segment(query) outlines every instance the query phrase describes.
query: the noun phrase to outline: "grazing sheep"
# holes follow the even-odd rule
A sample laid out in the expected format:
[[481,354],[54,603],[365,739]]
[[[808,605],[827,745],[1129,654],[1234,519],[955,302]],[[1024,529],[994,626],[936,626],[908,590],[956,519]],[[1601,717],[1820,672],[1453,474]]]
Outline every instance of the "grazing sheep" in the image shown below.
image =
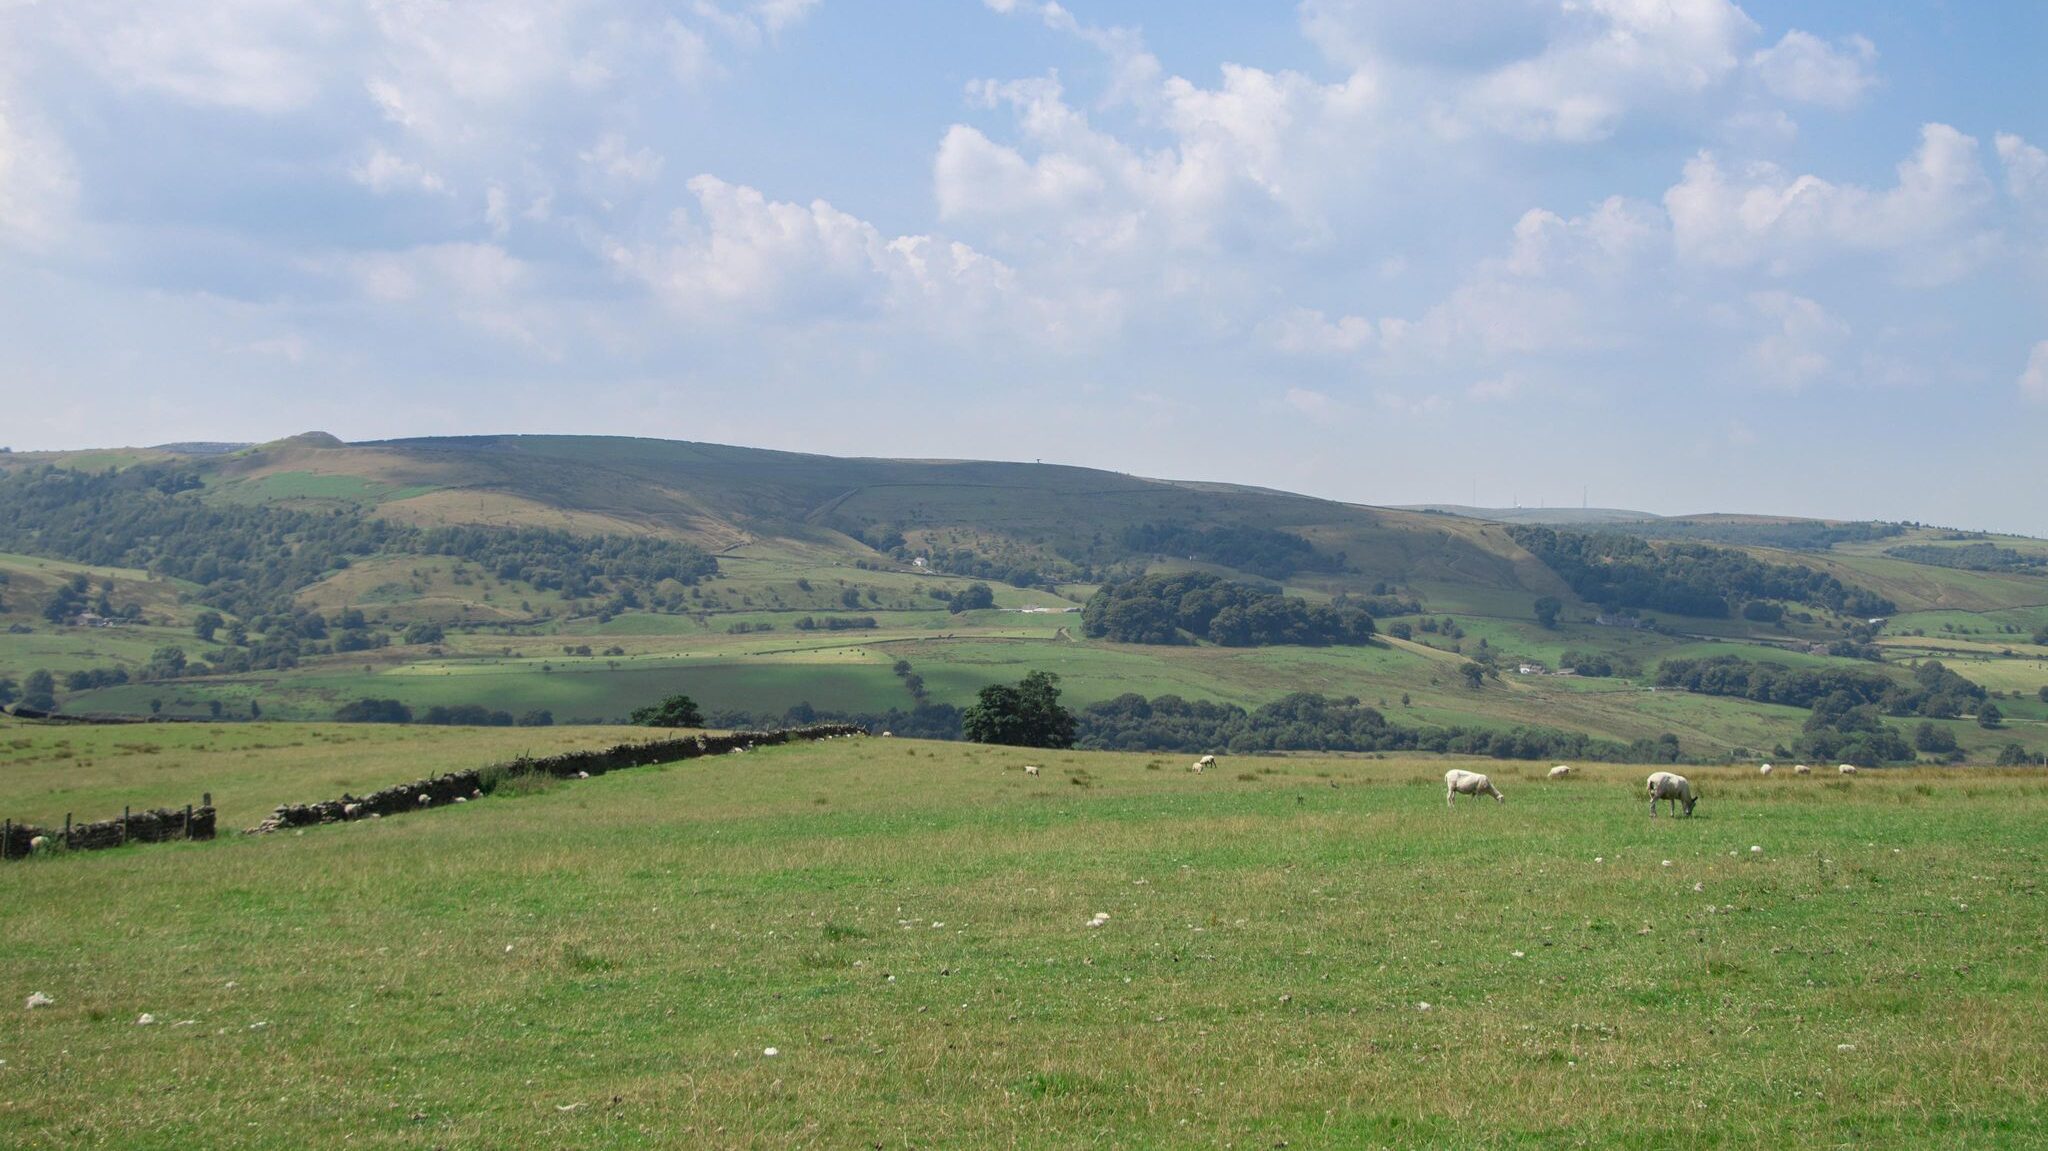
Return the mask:
[[1571,769],[1569,765],[1559,764],[1550,769],[1548,773],[1548,778],[1554,780],[1567,778],[1571,773]]
[[1447,788],[1447,807],[1453,806],[1456,794],[1464,794],[1475,797],[1484,794],[1490,794],[1497,802],[1504,803],[1504,795],[1494,786],[1487,775],[1459,769],[1451,769],[1444,774]]
[[1807,765],[1803,764],[1799,764],[1794,767],[1795,774],[1802,775],[1807,775],[1811,774],[1811,768]]
[[1761,765],[1760,770],[1760,774],[1767,776],[1773,774],[1774,770],[1773,764],[1766,763]]
[[31,838],[29,842],[29,846],[31,854],[39,854],[51,849],[51,841],[45,836],[38,835]]
[[1023,769],[1026,775],[1034,777],[1040,775],[1040,766],[1033,764],[1031,765],[1025,765]]
[[1660,771],[1649,776],[1647,782],[1647,792],[1650,802],[1650,813],[1654,818],[1657,813],[1657,805],[1660,800],[1670,800],[1672,815],[1676,815],[1679,804],[1683,804],[1686,816],[1691,817],[1698,798],[1690,782],[1682,776],[1673,773]]
[[1846,775],[1853,775],[1858,773],[1858,768],[1852,764],[1842,763],[1838,767],[1839,774]]
[[1198,760],[1190,765],[1189,771],[1198,774],[1203,773],[1204,769],[1204,764]]
[[1199,765],[1205,768],[1216,766],[1216,757],[1212,754],[1204,754],[1198,761]]

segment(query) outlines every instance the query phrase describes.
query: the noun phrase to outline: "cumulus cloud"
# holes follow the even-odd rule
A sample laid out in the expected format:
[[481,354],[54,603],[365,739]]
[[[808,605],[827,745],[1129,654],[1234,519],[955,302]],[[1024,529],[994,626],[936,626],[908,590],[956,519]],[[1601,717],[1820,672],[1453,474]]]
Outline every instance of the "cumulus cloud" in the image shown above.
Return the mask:
[[1834,369],[1833,354],[1850,334],[1850,328],[1815,301],[1789,292],[1775,290],[1753,293],[1749,298],[1750,305],[1765,324],[1767,331],[1749,350],[1749,360],[1762,384],[1793,391],[1826,377]]
[[2048,154],[2016,134],[2000,132],[1995,138],[1995,147],[2004,170],[2007,191],[2014,198],[2023,201],[2048,200]]
[[2026,367],[2019,378],[2018,383],[2022,395],[2033,401],[2048,403],[2048,340],[2033,345]]
[[14,107],[0,93],[0,244],[34,252],[52,250],[65,239],[78,189],[73,158],[61,140],[43,124]]
[[955,338],[993,330],[1028,333],[1049,340],[1069,339],[1078,329],[1066,305],[1084,309],[1092,303],[1085,295],[1056,305],[1023,289],[1013,269],[963,243],[923,235],[887,236],[870,223],[818,199],[806,204],[772,200],[753,188],[701,174],[688,182],[697,211],[678,213],[673,241],[656,245],[614,245],[610,256],[619,270],[646,284],[680,315],[702,322],[765,318],[797,326],[895,323]]
[[1730,176],[1712,153],[1702,152],[1686,165],[1682,180],[1664,196],[1682,258],[1722,268],[1761,267],[1780,274],[1847,252],[1877,252],[1892,255],[1903,278],[1922,283],[1942,283],[1962,276],[1996,252],[1996,234],[1982,219],[1991,192],[1975,139],[1947,125],[1932,122],[1922,129],[1920,147],[1897,167],[1897,184],[1882,191],[1834,183],[1813,174],[1792,176],[1775,165],[1758,162]]
[[438,175],[400,157],[379,144],[372,148],[370,155],[351,168],[350,173],[355,181],[380,195],[401,191],[417,191],[440,194],[447,191],[446,185]]
[[1576,0],[1563,6],[1571,21],[1539,54],[1504,66],[1480,78],[1463,101],[1467,114],[1498,129],[1523,138],[1585,143],[1608,138],[1632,109],[1696,95],[1717,86],[1740,66],[1739,50],[1759,29],[1741,9],[1726,0]]
[[1755,54],[1750,61],[1767,90],[1785,99],[1843,109],[1854,106],[1876,81],[1873,69],[1878,54],[1873,42],[1855,34],[1834,45],[1801,30],[1789,30],[1775,46]]
[[299,0],[209,0],[204,4],[175,0],[78,0],[51,7],[59,39],[116,85],[131,90],[165,95],[190,104],[278,115],[302,109],[314,100],[330,72],[332,48],[353,22],[347,7],[308,6]]

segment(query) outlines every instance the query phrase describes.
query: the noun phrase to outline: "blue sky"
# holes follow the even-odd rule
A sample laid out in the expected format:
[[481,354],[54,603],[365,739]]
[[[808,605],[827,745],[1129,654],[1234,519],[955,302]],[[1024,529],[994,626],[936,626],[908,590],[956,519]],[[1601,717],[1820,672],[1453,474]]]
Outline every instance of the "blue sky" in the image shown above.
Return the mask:
[[2030,71],[2048,35],[2048,6],[1911,2],[1735,5],[1724,0],[1307,0],[1299,5],[999,0],[854,4],[844,0],[0,0],[0,443],[29,448],[273,437],[315,427],[349,438],[498,431],[642,434],[849,454],[1058,460],[1145,474],[1257,483],[1361,502],[1558,503],[1911,519],[2048,534],[2040,447],[2048,421],[2048,108]]

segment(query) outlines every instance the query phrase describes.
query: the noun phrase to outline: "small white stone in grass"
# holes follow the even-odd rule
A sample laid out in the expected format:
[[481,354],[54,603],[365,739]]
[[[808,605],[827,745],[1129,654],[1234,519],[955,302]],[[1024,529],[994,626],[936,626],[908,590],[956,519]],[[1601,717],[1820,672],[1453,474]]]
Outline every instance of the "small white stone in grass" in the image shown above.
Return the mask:
[[1432,1005],[1427,1002],[1418,1002],[1417,1006],[1417,1010],[1425,1012],[1432,1010]]
[[1673,866],[1673,861],[1667,859],[1662,861],[1660,866],[1668,868]]
[[771,1058],[779,1056],[779,1049],[771,1046],[763,1049],[763,1056]]
[[1836,1051],[1846,1053],[1856,1051],[1855,1045],[1850,1043],[1837,1044]]
[[224,989],[235,989],[238,985],[237,981],[229,980],[224,985]]
[[1518,950],[1516,950],[1511,952],[1512,957],[1519,959],[1525,957],[1525,952]]
[[1703,882],[1696,882],[1693,886],[1693,891],[1696,893],[1703,893],[1704,889]]
[[249,1024],[249,1030],[253,1031],[266,1029],[268,1025],[267,1021],[256,1021]]
[[454,803],[466,803],[468,797],[458,796],[454,798]]
[[136,1021],[136,1025],[141,1026],[154,1025],[157,1021],[153,1014],[149,1013],[142,1013]]
[[40,1008],[54,1005],[55,1000],[40,991],[29,994],[26,1000],[26,1010],[35,1010]]
[[509,944],[504,947],[504,952],[508,954],[512,953],[514,949],[513,945]]
[[1763,852],[1763,848],[1759,845],[1752,845],[1749,850],[1753,854],[1760,854]]
[[1594,861],[1596,863],[1605,863],[1604,857],[1596,857]]
[[564,1105],[557,1105],[555,1109],[559,1112],[570,1112],[579,1109],[584,1105],[580,1102]]

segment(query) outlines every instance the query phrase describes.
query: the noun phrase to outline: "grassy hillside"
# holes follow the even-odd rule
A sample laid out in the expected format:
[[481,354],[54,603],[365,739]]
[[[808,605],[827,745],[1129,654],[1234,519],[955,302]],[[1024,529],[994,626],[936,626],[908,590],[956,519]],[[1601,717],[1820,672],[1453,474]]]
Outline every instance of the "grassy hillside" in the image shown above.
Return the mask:
[[[856,713],[912,706],[894,663],[910,660],[930,702],[964,706],[983,685],[1039,668],[1061,672],[1070,703],[1084,705],[1133,691],[1257,707],[1295,691],[1357,697],[1401,724],[1555,728],[1623,741],[1675,734],[1695,759],[1768,752],[1798,739],[1804,712],[1709,697],[1670,697],[1645,690],[1662,660],[1728,654],[1804,667],[1872,667],[1867,661],[1828,654],[1864,623],[1793,603],[1778,622],[1660,615],[1653,630],[1610,618],[1514,540],[1507,525],[1469,517],[1353,506],[1260,489],[1163,481],[1054,465],[833,458],[704,444],[588,437],[464,437],[351,445],[305,436],[232,451],[18,455],[1,466],[167,467],[187,499],[226,509],[274,509],[345,522],[463,525],[689,541],[717,553],[716,574],[692,583],[643,583],[640,603],[549,578],[546,564],[514,574],[461,554],[369,552],[306,580],[283,602],[331,623],[360,612],[365,642],[340,653],[331,634],[285,667],[261,659],[262,619],[244,619],[249,647],[192,631],[214,590],[142,570],[86,569],[43,554],[0,557],[0,679],[120,668],[130,684],[57,693],[68,709],[247,717],[252,702],[270,716],[317,720],[358,697],[396,698],[416,708],[475,703],[516,714],[546,709],[559,720],[608,721],[677,690],[713,708],[773,719],[796,705]],[[2030,642],[2048,619],[2048,578],[2034,571],[1972,571],[1887,556],[1899,545],[1963,547],[1979,541],[1920,527],[1872,531],[1763,517],[1699,517],[1624,526],[1638,534],[1667,530],[1689,539],[1817,538],[1826,548],[1740,547],[1766,564],[1811,568],[1893,601],[1899,609],[1872,641],[1900,677],[1914,661],[1937,657],[1995,692],[2005,727],[1946,721],[1970,757],[1992,759],[2009,743],[2048,753],[2048,649]],[[1358,648],[1131,647],[1088,638],[1075,613],[1101,580],[1139,571],[1197,570],[1280,587],[1311,600],[1375,597],[1420,608],[1382,610],[1380,643]],[[51,594],[76,574],[140,615],[118,627],[72,627],[42,618]],[[1289,569],[1233,568],[1199,541],[1216,530],[1299,544]],[[165,680],[145,677],[163,648],[228,669],[247,651],[258,666]],[[1595,680],[1518,673],[1525,662],[1550,671],[1587,657],[1621,661],[1623,676]],[[946,602],[978,580],[994,587],[996,608],[954,615]],[[1462,669],[1477,658],[1499,673],[1473,688]],[[1547,597],[1561,604],[1553,627],[1539,625],[1534,606]],[[1132,540],[1194,539],[1161,551]],[[2023,552],[2036,544],[1999,537],[1995,546]]]
[[[1531,767],[1489,765],[1509,801],[1444,808],[1439,762],[1318,758],[1234,761],[1196,777],[1173,756],[1053,754],[1033,779],[1016,751],[873,738],[650,768],[373,823],[0,865],[0,984],[56,1000],[0,1032],[0,1144],[39,1147],[990,1146],[1706,1146],[2033,1147],[2048,1121],[2048,1039],[2034,1021],[2048,995],[2038,911],[2047,792],[2037,773],[1920,769],[1842,780],[1705,769],[1696,819],[1649,819],[1637,794],[1643,769],[1595,766],[1558,785]],[[261,724],[222,732],[158,774],[178,794],[263,770],[284,798],[421,770],[409,742],[324,743],[358,732]],[[98,792],[137,780],[137,763],[111,757],[75,764],[78,787]],[[33,759],[74,733],[0,726]],[[22,785],[0,772],[0,809],[19,805]]]

